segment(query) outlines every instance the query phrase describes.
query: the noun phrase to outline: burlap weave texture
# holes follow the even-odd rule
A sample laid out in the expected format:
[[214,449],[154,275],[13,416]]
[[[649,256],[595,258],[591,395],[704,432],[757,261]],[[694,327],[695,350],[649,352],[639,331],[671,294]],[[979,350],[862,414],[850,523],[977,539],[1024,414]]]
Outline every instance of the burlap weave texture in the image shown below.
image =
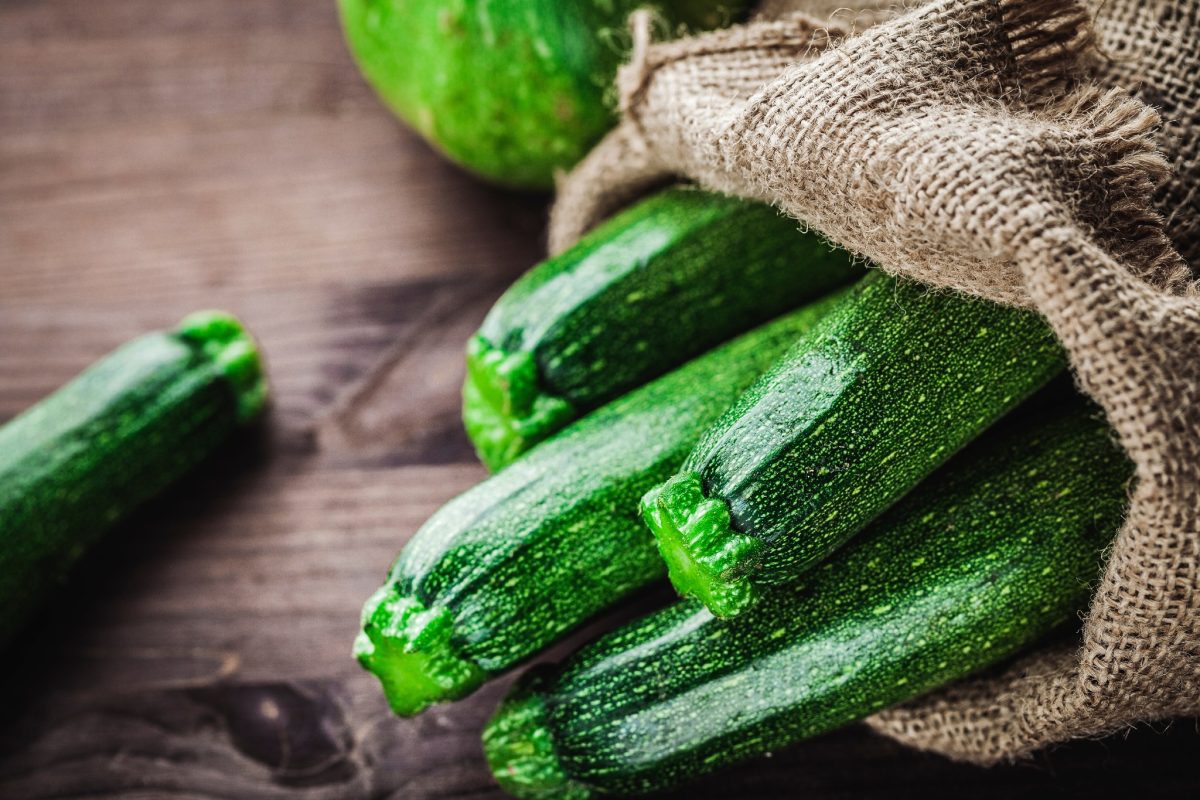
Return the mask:
[[910,9],[879,2],[766,1],[750,23],[689,39],[652,45],[647,20],[634,19],[635,56],[618,78],[624,121],[562,183],[551,226],[551,249],[561,249],[629,198],[670,177],[685,176],[713,189],[769,202],[890,272],[1041,311],[1060,336],[1081,387],[1099,401],[1137,469],[1129,512],[1083,625],[1081,642],[1033,653],[997,676],[971,680],[873,717],[874,727],[911,744],[982,764],[1017,757],[1054,742],[1111,732],[1136,722],[1200,713],[1200,298],[1188,264],[1200,267],[1200,0],[1113,0],[1091,7],[1065,0],[935,0]]

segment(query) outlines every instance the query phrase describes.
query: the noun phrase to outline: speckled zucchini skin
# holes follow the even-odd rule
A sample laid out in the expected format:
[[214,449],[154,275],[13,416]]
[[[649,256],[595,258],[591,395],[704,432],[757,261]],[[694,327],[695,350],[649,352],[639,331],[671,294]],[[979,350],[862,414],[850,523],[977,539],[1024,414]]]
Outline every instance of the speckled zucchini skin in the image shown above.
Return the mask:
[[451,159],[486,178],[511,186],[551,188],[554,170],[570,168],[616,121],[611,87],[618,65],[626,58],[631,41],[625,25],[629,14],[639,6],[654,9],[670,32],[681,25],[696,31],[730,24],[748,3],[744,0],[468,0],[338,0],[343,26],[353,55],[370,83],[394,112]]
[[362,663],[379,677],[396,713],[415,714],[431,703],[460,697],[477,688],[487,677],[505,671],[558,639],[561,635],[664,573],[653,542],[636,513],[640,494],[676,469],[701,432],[779,355],[836,300],[831,297],[753,331],[616,400],[570,426],[503,471],[461,495],[438,511],[404,548],[385,585],[366,604],[356,653]]
[[1066,358],[1047,325],[1034,313],[920,285],[876,272],[864,279],[829,315],[745,393],[701,439],[676,477],[647,496],[643,510],[670,563],[672,580],[682,593],[698,595],[716,614],[730,617],[752,604],[756,587],[786,582],[829,554],[955,453],[1064,368]]
[[121,347],[50,396],[0,428],[0,644],[6,643],[24,624],[41,601],[61,583],[79,557],[112,526],[203,460],[241,424],[251,420],[264,405],[266,388],[256,347],[237,321],[225,314],[205,312],[190,317],[175,331],[145,335]]
[[484,462],[495,471],[515,457],[574,418],[662,374],[719,343],[851,281],[862,274],[846,252],[834,249],[769,206],[683,187],[663,191],[619,213],[566,252],[535,267],[512,286],[491,310],[468,348],[468,379],[464,389],[464,422]]
[[550,798],[639,794],[671,787],[717,769],[840,726],[994,664],[1076,617],[1102,567],[1102,553],[1121,521],[1131,467],[1094,411],[1035,415],[1003,426],[967,450],[868,528],[861,536],[797,583],[765,590],[759,604],[733,620],[719,620],[696,601],[685,601],[618,630],[585,647],[555,671],[535,671],[525,677],[485,730],[485,748],[497,780],[518,798]]

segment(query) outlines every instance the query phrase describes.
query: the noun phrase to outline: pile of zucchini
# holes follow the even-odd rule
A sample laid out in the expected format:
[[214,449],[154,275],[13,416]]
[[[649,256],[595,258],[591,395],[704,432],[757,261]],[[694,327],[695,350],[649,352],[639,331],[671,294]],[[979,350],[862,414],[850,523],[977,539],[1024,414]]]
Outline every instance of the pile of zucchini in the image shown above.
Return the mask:
[[[483,732],[486,755],[500,785],[523,798],[585,798],[654,792],[858,719],[997,663],[1076,619],[1123,513],[1131,468],[1098,412],[1061,380],[1065,356],[1045,323],[1033,313],[926,287],[869,270],[768,207],[681,186],[649,196],[603,224],[571,249],[533,268],[501,297],[465,348],[464,425],[491,477],[441,508],[411,539],[364,610],[354,654],[379,679],[393,710],[405,716],[465,696],[657,580],[668,578],[683,600],[589,643],[557,666],[534,667],[521,678]],[[613,119],[608,82],[628,43],[618,28],[634,2],[465,1],[453,3],[340,0],[348,40],[366,75],[395,111],[453,159],[491,180],[511,185],[546,185],[552,168],[570,166]],[[658,0],[661,26],[709,27],[729,22],[749,4],[716,0]]]
[[463,417],[482,458],[496,474],[443,507],[417,532],[365,609],[355,655],[379,678],[394,711],[405,716],[459,697],[520,664],[649,583],[667,576],[685,600],[596,640],[556,667],[530,670],[484,731],[485,751],[498,781],[517,797],[588,797],[657,791],[859,718],[995,664],[1077,617],[1123,513],[1130,467],[1099,414],[1061,380],[1065,356],[1044,322],[1032,313],[862,270],[851,258],[761,207],[678,186],[635,204],[562,255],[536,266],[501,297],[468,347]]

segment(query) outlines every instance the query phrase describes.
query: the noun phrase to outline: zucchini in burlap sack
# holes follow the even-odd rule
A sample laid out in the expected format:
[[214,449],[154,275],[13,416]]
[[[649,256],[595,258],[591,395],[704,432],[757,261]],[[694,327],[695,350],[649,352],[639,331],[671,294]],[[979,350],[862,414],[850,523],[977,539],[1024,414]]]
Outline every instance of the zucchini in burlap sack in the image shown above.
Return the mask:
[[551,230],[551,247],[562,249],[613,209],[669,176],[686,176],[708,188],[770,202],[889,272],[1041,312],[1066,347],[1077,383],[1102,406],[1136,469],[1128,513],[1082,626],[1080,639],[1043,648],[996,673],[942,690],[871,718],[874,727],[913,745],[982,764],[1018,757],[1053,742],[1108,733],[1141,721],[1200,714],[1200,301],[1189,265],[1200,266],[1200,47],[1200,2],[1115,0],[1091,7],[1066,0],[940,0],[904,10],[873,1],[828,15],[834,3],[768,0],[748,24],[676,42],[650,45],[647,20],[634,18],[636,54],[619,76],[623,121],[563,183]]

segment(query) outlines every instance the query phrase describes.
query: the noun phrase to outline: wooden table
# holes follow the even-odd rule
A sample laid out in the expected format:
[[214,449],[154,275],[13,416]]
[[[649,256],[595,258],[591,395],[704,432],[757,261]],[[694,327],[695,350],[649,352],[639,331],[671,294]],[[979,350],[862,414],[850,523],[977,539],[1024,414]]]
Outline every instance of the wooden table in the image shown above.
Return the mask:
[[[400,545],[437,506],[482,477],[456,418],[462,343],[505,284],[540,256],[546,199],[491,190],[447,165],[391,119],[360,80],[341,43],[332,0],[0,0],[0,419],[14,415],[122,341],[202,307],[223,307],[240,315],[263,341],[273,379],[274,405],[267,423],[128,525],[92,559],[60,604],[6,657],[0,737],[0,797],[399,798],[500,797],[481,759],[477,730],[505,688],[502,681],[463,703],[405,722],[389,715],[375,683],[348,656],[361,603],[381,579]],[[859,728],[833,734],[719,776],[680,797],[1012,796],[1019,791],[1097,796],[1120,790],[1146,795],[1195,794],[1196,726],[1178,725],[1065,748],[1027,764],[988,772],[911,752]]]

